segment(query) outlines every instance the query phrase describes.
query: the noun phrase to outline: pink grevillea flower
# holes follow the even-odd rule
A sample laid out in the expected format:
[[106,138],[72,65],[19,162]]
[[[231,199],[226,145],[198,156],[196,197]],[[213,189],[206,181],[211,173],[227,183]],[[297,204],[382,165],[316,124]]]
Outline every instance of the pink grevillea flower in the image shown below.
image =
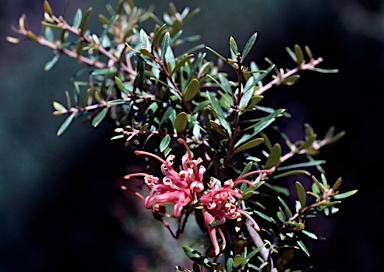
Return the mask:
[[182,157],[181,166],[182,170],[178,172],[173,167],[175,155],[169,155],[165,160],[154,154],[144,151],[134,151],[138,155],[145,155],[153,157],[160,161],[162,163],[161,170],[164,175],[163,179],[144,173],[136,173],[125,176],[126,179],[139,176],[143,176],[146,184],[151,190],[150,194],[145,198],[137,193],[145,202],[145,206],[147,209],[151,209],[155,212],[159,210],[162,204],[175,204],[172,215],[176,218],[180,217],[182,213],[182,209],[193,201],[197,199],[197,193],[204,191],[203,176],[206,170],[204,166],[198,166],[202,161],[201,157],[194,161],[189,147],[184,140],[178,138],[178,142],[184,145],[187,150],[187,154]]
[[[258,170],[247,173],[241,176],[234,181],[232,180],[228,180],[224,182],[223,186],[220,185],[218,180],[212,180],[210,184],[210,189],[200,198],[200,202],[203,207],[204,219],[209,235],[214,248],[212,255],[216,256],[225,248],[226,244],[225,236],[220,228],[220,225],[225,223],[227,219],[236,219],[242,215],[248,219],[256,230],[259,231],[260,229],[255,220],[245,211],[239,208],[239,201],[242,197],[241,191],[237,188],[234,187],[240,183],[247,183],[249,186],[254,187],[253,183],[245,179],[247,177],[254,174],[270,173],[270,170]],[[221,247],[219,247],[217,236],[217,232],[218,232],[223,243]]]

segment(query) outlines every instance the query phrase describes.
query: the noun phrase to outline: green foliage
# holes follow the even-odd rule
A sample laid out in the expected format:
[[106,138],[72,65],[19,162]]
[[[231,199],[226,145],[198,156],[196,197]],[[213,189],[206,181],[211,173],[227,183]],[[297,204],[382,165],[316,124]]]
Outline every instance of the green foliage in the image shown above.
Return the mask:
[[[76,81],[72,97],[66,91],[66,103],[53,102],[54,114],[65,118],[56,135],[63,135],[75,118],[83,118],[96,128],[107,118],[116,124],[114,140],[123,140],[130,143],[129,148],[167,156],[174,151],[178,155],[184,155],[185,151],[175,147],[184,142],[196,158],[204,158],[204,187],[209,188],[213,183],[222,184],[239,179],[239,183],[234,185],[234,190],[242,196],[230,203],[247,215],[261,221],[261,234],[247,227],[247,222],[239,214],[235,217],[236,223],[227,225],[214,220],[205,228],[214,227],[216,232],[224,228],[229,234],[228,250],[220,250],[221,259],[213,258],[209,250],[204,254],[188,246],[183,247],[185,253],[193,262],[193,271],[224,271],[269,271],[277,265],[284,271],[291,271],[289,265],[294,256],[294,250],[301,250],[309,256],[303,237],[317,240],[321,238],[305,228],[308,219],[319,216],[328,216],[337,212],[340,200],[353,195],[357,190],[341,193],[337,191],[341,184],[341,178],[331,187],[326,178],[322,167],[324,160],[314,158],[323,146],[334,143],[343,136],[344,131],[335,135],[333,126],[321,140],[308,123],[304,125],[305,139],[293,141],[277,128],[269,130],[277,118],[290,117],[284,109],[273,109],[259,105],[262,101],[264,92],[278,85],[294,85],[300,77],[299,71],[306,70],[328,73],[338,71],[318,68],[322,58],[315,59],[308,46],[304,50],[297,44],[292,48],[285,48],[296,65],[290,69],[279,68],[267,58],[268,68],[261,71],[253,59],[248,67],[244,65],[244,60],[254,47],[258,33],[253,33],[242,49],[233,37],[229,37],[229,57],[225,57],[206,45],[198,45],[179,53],[177,49],[179,45],[196,40],[196,36],[184,36],[183,27],[200,11],[185,9],[180,14],[172,2],[161,20],[154,14],[152,8],[146,9],[139,8],[131,1],[120,1],[116,10],[108,9],[108,14],[100,14],[101,31],[88,30],[92,7],[84,12],[78,9],[71,21],[55,15],[47,1],[44,1],[43,35],[34,34],[28,27],[26,17],[21,16],[17,33],[54,50],[54,56],[43,68],[49,71],[59,60],[62,55],[73,58],[82,63],[91,76],[89,82]],[[295,208],[290,208],[285,199],[292,193],[286,188],[278,185],[275,180],[294,175],[298,180],[295,184],[297,199]],[[237,77],[232,79],[212,60],[207,59],[207,52],[211,52],[235,71]],[[204,208],[198,199],[182,209],[184,216]],[[154,27],[150,32],[139,27],[146,20],[154,20]],[[288,163],[294,155],[302,160],[293,164]],[[205,226],[202,217],[196,216],[199,226]],[[18,38],[8,37],[8,41],[18,43]],[[192,271],[178,266],[176,271]],[[311,185],[304,178],[311,176]],[[312,171],[320,175],[320,182]],[[288,152],[282,146],[282,142],[286,144]],[[268,195],[268,201],[261,195]],[[222,236],[220,242],[226,244]]]

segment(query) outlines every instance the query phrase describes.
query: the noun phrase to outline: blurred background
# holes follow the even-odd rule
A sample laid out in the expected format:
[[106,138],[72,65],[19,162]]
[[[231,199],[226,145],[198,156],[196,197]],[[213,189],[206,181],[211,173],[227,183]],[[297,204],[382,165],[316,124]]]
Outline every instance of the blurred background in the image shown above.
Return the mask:
[[[74,89],[69,79],[76,70],[76,62],[63,57],[52,70],[44,72],[44,64],[52,58],[52,52],[29,41],[14,45],[8,43],[4,37],[13,34],[9,27],[17,24],[21,14],[26,13],[31,30],[39,33],[43,1],[13,0],[2,3],[0,10],[0,162],[0,272],[27,271],[173,271],[173,267],[160,266],[162,261],[178,260],[178,253],[169,250],[163,260],[150,260],[151,251],[158,255],[164,246],[176,244],[164,235],[161,241],[146,220],[136,214],[143,208],[126,199],[116,185],[128,171],[130,158],[120,142],[108,141],[113,135],[113,124],[105,121],[96,129],[87,123],[74,122],[62,136],[57,137],[56,132],[63,119],[52,115],[52,101],[65,101],[64,91]],[[384,0],[297,0],[187,1],[174,0],[179,11],[187,5],[192,8],[201,7],[201,12],[185,30],[187,34],[201,34],[201,42],[227,56],[229,36],[233,35],[241,48],[253,32],[258,32],[258,40],[249,58],[262,63],[265,56],[281,67],[294,67],[293,63],[285,50],[285,46],[308,45],[314,54],[324,58],[321,68],[337,68],[341,71],[336,74],[303,73],[297,85],[289,88],[276,88],[266,94],[266,103],[271,106],[286,108],[293,116],[283,129],[294,141],[303,135],[303,123],[309,123],[321,137],[331,126],[335,126],[336,132],[346,131],[345,137],[334,145],[324,148],[319,158],[327,160],[325,167],[329,181],[334,182],[340,175],[343,179],[341,190],[359,189],[358,194],[345,200],[340,206],[340,212],[326,220],[314,221],[311,225],[327,240],[309,244],[314,271],[336,272],[353,271],[381,271],[383,248],[379,242],[382,231],[381,219],[383,212],[382,194],[384,187],[380,173],[383,149],[383,141],[380,131],[382,111],[382,81],[384,74]],[[107,1],[76,0],[68,2],[67,17],[71,18],[78,7],[84,9],[92,6],[94,11],[90,24],[98,25],[97,13],[105,13]],[[140,7],[147,7],[149,3],[155,3],[155,12],[160,18],[169,1],[144,1],[136,1]],[[67,0],[50,1],[55,14],[63,14]],[[118,0],[111,0],[112,6],[116,6]]]

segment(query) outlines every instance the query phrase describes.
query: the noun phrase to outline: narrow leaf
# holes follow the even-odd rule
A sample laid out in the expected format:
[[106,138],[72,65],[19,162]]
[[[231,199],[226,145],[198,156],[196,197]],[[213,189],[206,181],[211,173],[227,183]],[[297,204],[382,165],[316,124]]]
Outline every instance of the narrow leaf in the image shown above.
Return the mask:
[[57,62],[59,60],[60,56],[60,54],[55,54],[53,58],[45,64],[44,69],[46,71],[50,70]]
[[299,246],[303,251],[304,252],[308,255],[306,256],[310,256],[310,255],[306,247],[302,241],[300,240],[298,240],[297,243]]
[[186,56],[178,62],[173,70],[172,69],[171,75],[172,75],[178,71],[182,66],[194,56],[195,55],[191,54]]
[[306,149],[312,145],[315,140],[316,140],[317,136],[316,134],[312,134],[298,149],[298,151],[300,151]]
[[168,107],[164,113],[164,114],[160,122],[160,126],[169,119],[170,119],[170,118],[174,113],[175,115],[175,111],[172,107]]
[[85,28],[88,22],[92,11],[92,7],[90,7],[86,12],[84,16],[81,21],[79,29],[80,29],[83,34],[85,29]]
[[100,123],[105,117],[108,111],[108,108],[106,107],[102,109],[95,117],[92,121],[92,125],[93,127],[97,127]]
[[299,67],[303,62],[304,60],[304,55],[302,50],[300,46],[296,44],[294,47],[294,51],[297,59],[296,61]]
[[60,127],[57,132],[57,136],[58,136],[62,135],[69,126],[74,118],[75,114],[74,113],[70,115],[65,119],[65,120]]
[[334,199],[341,199],[346,198],[355,194],[359,191],[357,190],[352,190],[347,192],[339,194],[333,196]]
[[293,216],[292,215],[291,211],[288,206],[286,202],[279,196],[278,197],[279,202],[283,205],[281,206],[283,206],[285,215],[289,218]]
[[256,138],[258,139],[254,139],[242,145],[236,149],[235,149],[234,153],[236,153],[252,148],[257,146],[264,142],[264,139],[262,138]]
[[270,179],[277,179],[279,178],[288,176],[293,175],[305,175],[309,176],[311,174],[307,171],[303,170],[290,170],[292,171],[288,171],[274,176]]
[[230,40],[230,45],[231,53],[235,54],[233,55],[236,56],[238,52],[238,47],[236,42],[235,40],[231,35]]
[[78,29],[80,25],[82,18],[82,13],[81,9],[77,9],[77,10],[74,17],[73,22],[73,24],[74,28]]
[[47,0],[45,0],[44,3],[44,11],[50,16],[54,15],[53,14],[52,10]]
[[301,163],[285,166],[281,166],[280,165],[279,170],[285,170],[297,168],[308,167],[320,165],[325,163],[325,160],[313,160],[315,161],[304,162],[306,163]]
[[207,46],[205,48],[212,52],[213,53],[218,57],[225,61],[227,61],[225,57],[224,57],[217,52],[211,48]]
[[166,32],[163,38],[161,46],[161,55],[163,60],[165,59],[165,55],[167,50],[168,50],[170,37],[170,33],[168,32]]
[[242,56],[243,60],[246,57],[252,48],[255,42],[257,37],[257,33],[254,33],[249,39],[246,44],[243,51]]
[[116,76],[115,77],[115,82],[120,91],[128,95],[129,93],[128,89],[127,89],[122,81]]

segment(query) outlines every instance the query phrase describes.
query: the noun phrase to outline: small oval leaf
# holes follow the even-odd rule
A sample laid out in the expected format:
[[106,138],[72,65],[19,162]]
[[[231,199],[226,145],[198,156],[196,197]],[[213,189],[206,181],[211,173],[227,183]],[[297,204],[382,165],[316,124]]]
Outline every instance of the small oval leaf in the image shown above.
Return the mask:
[[188,101],[195,97],[199,92],[200,91],[199,87],[200,87],[199,81],[196,79],[192,79],[188,85],[187,86],[185,92],[183,96],[184,101]]
[[304,208],[306,205],[306,199],[307,199],[305,190],[303,186],[300,182],[296,181],[295,186],[296,184],[296,189],[298,197],[301,207],[302,208]]
[[180,133],[184,131],[188,123],[188,117],[186,113],[184,112],[178,113],[175,119],[174,128],[175,126],[176,131]]

